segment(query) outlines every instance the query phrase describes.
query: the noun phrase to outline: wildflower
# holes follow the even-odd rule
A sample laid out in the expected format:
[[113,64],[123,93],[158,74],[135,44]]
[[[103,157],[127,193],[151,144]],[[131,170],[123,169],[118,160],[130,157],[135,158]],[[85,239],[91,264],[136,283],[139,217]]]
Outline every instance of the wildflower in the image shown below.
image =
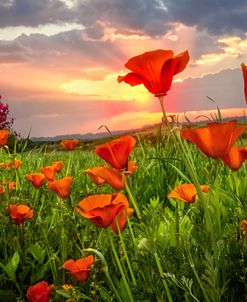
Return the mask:
[[246,159],[247,159],[247,147],[245,147],[233,146],[229,151],[222,159],[227,166],[231,169],[234,170],[238,170]]
[[22,164],[22,160],[16,160],[15,158],[14,163],[15,169],[18,170],[20,165]]
[[[168,198],[172,198],[181,200],[187,203],[191,203],[195,202],[196,194],[197,196],[197,191],[194,185],[195,184],[183,184],[181,185],[176,187],[169,193]],[[200,186],[201,190],[206,193],[206,191],[207,193],[209,188],[208,185],[204,185]]]
[[79,259],[75,261],[72,259],[67,260],[63,265],[63,268],[69,271],[70,274],[76,279],[80,281],[86,281],[89,275],[90,269],[91,271],[91,267],[94,263],[94,258],[91,254],[90,256],[83,258]]
[[121,173],[117,170],[113,169],[109,167],[103,166],[97,166],[99,167],[94,167],[91,169],[84,170],[84,173],[88,174],[95,183],[100,186],[104,184],[104,183],[108,183],[111,187],[117,190],[120,190],[124,188],[124,182]]
[[55,167],[53,166],[46,166],[41,168],[40,167],[40,172],[43,173],[47,180],[52,181],[54,180],[56,171],[55,172]]
[[9,192],[13,191],[14,189],[15,191],[16,186],[16,182],[12,181],[9,181],[7,184]]
[[55,170],[57,173],[61,172],[62,166],[63,166],[63,162],[61,161],[55,161],[57,162],[52,162],[52,166],[53,165]]
[[170,89],[174,75],[183,71],[185,68],[189,60],[189,55],[187,50],[175,56],[172,50],[166,50],[158,49],[158,50],[146,52],[140,55],[131,58],[125,65],[125,67],[132,71],[126,75],[118,77],[118,83],[124,81],[132,86],[143,84],[147,89],[151,93],[158,97],[166,95]]
[[61,179],[52,181],[53,182],[49,182],[48,187],[50,189],[56,193],[57,195],[63,199],[67,198],[70,194],[70,188],[72,183],[73,177],[69,176],[68,176]]
[[75,139],[71,139],[73,140],[62,140],[60,144],[65,150],[74,150],[78,144],[79,140]]
[[246,235],[247,231],[247,220],[242,220],[244,221],[241,221],[240,225],[243,227],[242,234],[244,237]]
[[74,289],[72,288],[74,287],[70,284],[65,284],[61,286],[63,289],[67,291],[68,290]]
[[33,302],[49,302],[49,300],[51,293],[51,286],[45,281],[41,281],[33,285],[28,287],[27,294],[26,294],[28,301]]
[[246,103],[247,103],[247,66],[243,63],[242,62],[241,66],[243,74],[244,86],[244,91]]
[[134,147],[136,143],[136,141],[134,137],[127,135],[129,136],[124,136],[106,143],[100,145],[95,147],[95,153],[103,159],[108,163],[114,168],[118,170],[127,169],[128,162],[128,158],[130,153]]
[[0,195],[4,195],[5,189],[1,184],[0,187]]
[[32,182],[32,183],[35,188],[39,188],[45,183],[46,177],[45,178],[44,174],[40,173],[34,173],[32,174],[26,174],[25,176],[28,181]]
[[6,166],[6,168],[11,168],[13,165],[14,164],[10,161],[5,164]]
[[19,225],[20,224],[25,220],[27,219],[31,219],[33,216],[33,210],[31,210],[27,205],[23,205],[11,204],[9,206],[9,213],[10,217],[14,220],[14,223]]
[[0,130],[0,147],[4,146],[5,145],[6,145],[8,138],[8,137],[10,133],[10,131],[8,130]]
[[193,143],[207,156],[215,159],[224,157],[230,150],[230,149],[234,144],[238,138],[244,131],[247,127],[247,126],[238,126],[236,121],[231,121],[224,123],[208,123],[206,127],[201,127],[193,129],[191,128],[187,128],[183,129],[181,134],[182,138],[187,140]]
[[134,209],[130,208],[127,207],[130,205],[128,205],[123,209],[119,211],[119,212],[114,219],[111,225],[111,227],[114,233],[118,234],[118,230],[117,223],[121,232],[122,231],[126,224],[127,220],[127,214],[129,218],[134,213]]
[[[98,227],[103,228],[107,228],[112,225],[115,218],[120,212],[122,210],[129,208],[129,203],[127,199],[123,194],[119,193],[115,193],[113,194],[107,194],[93,195],[86,198],[79,202],[79,206],[76,210],[84,217],[88,219]],[[122,215],[119,220],[121,221],[123,220]],[[122,226],[122,222],[118,223]]]

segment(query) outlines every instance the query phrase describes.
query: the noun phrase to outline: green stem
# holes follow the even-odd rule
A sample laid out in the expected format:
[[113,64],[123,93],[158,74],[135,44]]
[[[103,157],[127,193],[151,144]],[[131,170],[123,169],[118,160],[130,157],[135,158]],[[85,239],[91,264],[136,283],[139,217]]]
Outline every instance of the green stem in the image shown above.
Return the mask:
[[138,250],[138,248],[135,236],[133,230],[130,219],[129,220],[128,214],[125,208],[125,213],[127,221],[128,226],[130,231],[131,239],[132,237],[133,244],[135,248],[135,250]]
[[176,200],[175,216],[176,226],[176,233],[175,235],[177,243],[179,243],[179,239],[180,235],[179,230],[179,213],[178,204],[178,200]]
[[122,300],[117,291],[111,277],[109,273],[108,265],[103,255],[97,250],[92,248],[87,248],[89,249],[84,249],[84,251],[91,252],[97,255],[100,260],[102,264],[102,269],[105,274],[106,278],[109,283],[110,286],[118,302],[122,302]]
[[173,300],[171,296],[169,288],[165,279],[161,264],[159,258],[157,251],[155,251],[154,255],[157,267],[159,271],[160,276],[162,280],[162,282],[164,286],[167,297],[169,302],[172,302]]
[[120,261],[115,248],[114,243],[112,239],[111,232],[111,231],[108,227],[107,232],[107,234],[110,244],[116,262],[119,270],[122,277],[123,282],[130,302],[134,302],[133,296],[132,295],[131,290],[129,286],[125,275]]
[[[128,255],[126,249],[124,241],[122,235],[119,225],[118,220],[116,217],[116,221],[118,232],[118,233],[120,240],[124,253],[124,254],[126,258],[126,260],[130,273],[134,286],[138,285],[137,284],[136,281],[132,268]],[[126,215],[128,215],[127,212]]]
[[137,216],[140,220],[142,219],[140,211],[138,205],[135,200],[128,185],[127,181],[124,174],[122,174],[122,177],[124,181],[126,191],[127,191],[129,198],[130,201],[133,206]]

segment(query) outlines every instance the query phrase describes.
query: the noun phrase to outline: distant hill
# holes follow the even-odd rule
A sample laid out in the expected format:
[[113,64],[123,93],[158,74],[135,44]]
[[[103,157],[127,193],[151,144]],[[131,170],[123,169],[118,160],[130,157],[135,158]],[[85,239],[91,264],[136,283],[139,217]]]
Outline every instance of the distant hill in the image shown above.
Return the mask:
[[[123,135],[128,134],[145,131],[152,131],[157,128],[161,124],[159,123],[155,124],[149,125],[142,126],[144,127],[134,129],[126,130],[122,130],[112,131],[111,134],[109,132],[93,133],[79,134],[61,135],[53,137],[31,137],[31,141],[36,142],[57,142],[66,139],[77,139],[85,141],[91,141],[100,139],[113,136],[119,136]],[[246,117],[242,116],[240,117],[235,117],[223,118],[223,121],[226,122],[230,120],[236,120],[240,123],[246,123]],[[199,120],[192,120],[190,121],[194,124],[201,124],[209,121],[207,120],[202,118]],[[184,122],[183,125],[188,125],[188,122]]]

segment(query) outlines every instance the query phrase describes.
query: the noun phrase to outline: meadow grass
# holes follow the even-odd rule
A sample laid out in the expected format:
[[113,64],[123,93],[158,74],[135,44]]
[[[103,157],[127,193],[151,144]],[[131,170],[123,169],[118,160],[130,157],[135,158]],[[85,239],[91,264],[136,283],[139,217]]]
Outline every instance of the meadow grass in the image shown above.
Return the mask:
[[[240,222],[247,219],[247,206],[246,201],[247,191],[246,180],[247,164],[234,173],[221,162],[206,157],[192,144],[183,141],[183,145],[191,162],[191,169],[200,185],[210,185],[210,191],[197,198],[195,203],[187,204],[181,201],[166,197],[173,188],[183,183],[192,183],[193,181],[184,161],[170,135],[159,132],[154,137],[136,135],[137,145],[129,157],[137,162],[138,170],[130,176],[128,184],[130,191],[121,190],[130,201],[130,192],[138,204],[141,214],[141,220],[135,214],[130,217],[124,230],[118,236],[109,230],[98,228],[74,210],[80,201],[90,195],[116,192],[108,185],[98,186],[82,171],[104,163],[93,153],[93,149],[83,147],[73,151],[63,151],[58,147],[49,152],[46,147],[22,152],[7,152],[5,147],[0,150],[1,162],[17,159],[24,161],[18,169],[1,169],[1,181],[16,181],[16,189],[10,193],[7,189],[0,199],[1,206],[0,215],[0,301],[26,301],[26,291],[29,286],[43,280],[53,285],[51,301],[212,301],[246,301],[247,255],[246,239],[242,232]],[[63,200],[45,186],[37,190],[25,178],[26,174],[38,172],[40,168],[51,164],[54,161],[64,161],[62,171],[56,175],[56,179],[71,175],[73,179],[70,196]],[[96,258],[87,281],[81,282],[76,280],[61,267],[67,259],[79,259],[91,254]],[[25,221],[20,225],[14,224],[8,213],[8,204],[25,204],[34,210],[34,217]],[[239,145],[246,145],[246,138],[238,140]],[[62,289],[63,284],[72,284],[71,289]]]

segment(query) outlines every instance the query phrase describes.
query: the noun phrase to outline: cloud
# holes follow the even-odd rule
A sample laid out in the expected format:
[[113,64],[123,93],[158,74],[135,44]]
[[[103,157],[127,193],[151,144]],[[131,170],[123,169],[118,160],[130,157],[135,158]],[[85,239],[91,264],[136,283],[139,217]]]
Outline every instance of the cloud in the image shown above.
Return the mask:
[[68,7],[65,3],[58,0],[17,0],[13,1],[8,1],[8,5],[1,5],[0,14],[0,27],[15,26],[37,26],[42,24],[64,22],[70,21],[74,19],[74,13]]
[[175,21],[175,20],[189,26],[197,26],[199,30],[206,29],[211,33],[217,35],[225,34],[244,33],[246,32],[247,24],[247,20],[246,16],[247,10],[247,4],[245,0],[239,0],[235,1],[227,0],[220,0],[216,1],[212,0],[200,1],[195,0],[179,1],[167,0],[163,0],[163,2],[167,7],[169,15],[171,20]]
[[36,27],[43,24],[70,22],[76,22],[85,26],[88,36],[94,39],[101,39],[104,35],[105,28],[111,27],[116,29],[118,33],[125,34],[139,33],[137,35],[162,36],[167,33],[179,23],[189,26],[195,26],[201,31],[206,30],[214,35],[231,34],[242,34],[246,32],[247,24],[247,4],[245,0],[220,0],[216,1],[212,0],[203,1],[193,0],[182,1],[164,0],[127,0],[123,1],[119,0],[92,0],[88,1],[50,0],[18,0],[14,1],[7,1],[1,4],[0,15],[0,27],[15,26],[23,26]]

